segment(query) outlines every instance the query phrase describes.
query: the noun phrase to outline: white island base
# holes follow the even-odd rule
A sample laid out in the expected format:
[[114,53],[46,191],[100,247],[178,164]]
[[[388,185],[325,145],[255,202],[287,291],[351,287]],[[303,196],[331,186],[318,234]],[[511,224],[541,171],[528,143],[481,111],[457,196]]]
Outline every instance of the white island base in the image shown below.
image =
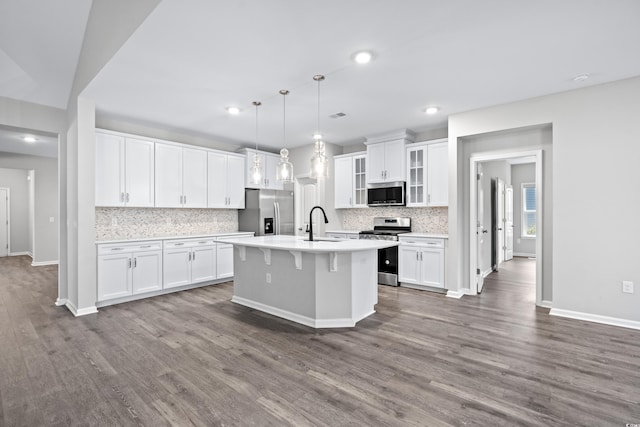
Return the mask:
[[[234,291],[232,302],[315,328],[353,327],[357,322],[374,313],[374,307],[378,300],[377,277],[377,249],[360,249],[352,252],[346,251],[332,252],[328,251],[310,252],[296,248],[292,250],[234,245]],[[329,244],[340,245],[343,243],[327,242],[306,242],[311,250]]]

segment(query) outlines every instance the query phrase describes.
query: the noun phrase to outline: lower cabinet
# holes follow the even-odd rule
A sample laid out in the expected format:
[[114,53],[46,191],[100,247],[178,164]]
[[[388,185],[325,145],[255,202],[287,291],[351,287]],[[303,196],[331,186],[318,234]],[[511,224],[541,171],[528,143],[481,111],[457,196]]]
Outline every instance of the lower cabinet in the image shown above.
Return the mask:
[[211,280],[217,279],[216,268],[216,242],[212,239],[195,239],[197,240],[164,241],[164,277],[163,281],[165,289]]
[[444,239],[418,237],[414,238],[399,236],[400,243],[398,251],[398,281],[402,284],[445,289],[445,254]]
[[330,238],[341,239],[345,240],[352,239],[356,240],[359,239],[359,233],[357,232],[326,232],[325,235]]
[[98,263],[97,267],[98,275],[97,281],[98,285],[97,300],[101,301],[145,293],[162,289],[162,241],[157,241],[131,243],[99,245],[98,250]]
[[97,306],[102,306],[139,298],[135,296],[179,287],[233,277],[233,244],[223,242],[225,238],[253,237],[253,233],[239,233],[229,235],[184,239],[155,240],[112,244],[97,244]]

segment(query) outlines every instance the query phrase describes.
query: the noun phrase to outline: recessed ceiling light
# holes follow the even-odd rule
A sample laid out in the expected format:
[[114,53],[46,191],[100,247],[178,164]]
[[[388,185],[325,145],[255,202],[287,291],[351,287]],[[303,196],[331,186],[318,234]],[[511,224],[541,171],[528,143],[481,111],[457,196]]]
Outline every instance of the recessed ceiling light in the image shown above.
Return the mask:
[[25,142],[27,142],[32,143],[37,141],[37,139],[35,137],[31,136],[26,136],[22,138]]
[[439,107],[428,107],[427,109],[426,107],[425,113],[430,115],[435,114],[440,110]]
[[232,115],[236,115],[240,113],[240,108],[235,106],[230,106],[226,108],[227,112]]
[[355,62],[359,63],[360,64],[364,64],[368,63],[372,60],[373,56],[371,52],[366,51],[362,51],[356,53],[353,58]]
[[589,74],[582,74],[580,75],[574,76],[572,80],[576,83],[581,83],[585,81],[589,78]]

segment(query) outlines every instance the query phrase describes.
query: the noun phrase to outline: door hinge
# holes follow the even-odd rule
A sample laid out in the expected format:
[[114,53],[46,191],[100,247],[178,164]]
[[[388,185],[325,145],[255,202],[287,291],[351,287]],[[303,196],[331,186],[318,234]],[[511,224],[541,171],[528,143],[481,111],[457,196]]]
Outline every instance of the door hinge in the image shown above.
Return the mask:
[[477,180],[479,181],[481,179],[481,175],[479,172],[477,175]]
[[479,275],[480,273],[480,269],[478,269],[480,268],[476,269],[476,274]]

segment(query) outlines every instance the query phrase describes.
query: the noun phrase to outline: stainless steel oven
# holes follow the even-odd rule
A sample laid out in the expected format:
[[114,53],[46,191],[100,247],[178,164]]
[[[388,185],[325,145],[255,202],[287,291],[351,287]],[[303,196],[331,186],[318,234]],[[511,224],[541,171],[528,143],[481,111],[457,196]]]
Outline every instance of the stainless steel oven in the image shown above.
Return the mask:
[[[410,218],[400,218],[376,217],[374,220],[374,229],[362,231],[358,234],[360,239],[380,240],[385,240],[398,241],[398,234],[405,233],[411,231]],[[378,283],[393,286],[398,286],[398,246],[391,247],[378,250]]]

